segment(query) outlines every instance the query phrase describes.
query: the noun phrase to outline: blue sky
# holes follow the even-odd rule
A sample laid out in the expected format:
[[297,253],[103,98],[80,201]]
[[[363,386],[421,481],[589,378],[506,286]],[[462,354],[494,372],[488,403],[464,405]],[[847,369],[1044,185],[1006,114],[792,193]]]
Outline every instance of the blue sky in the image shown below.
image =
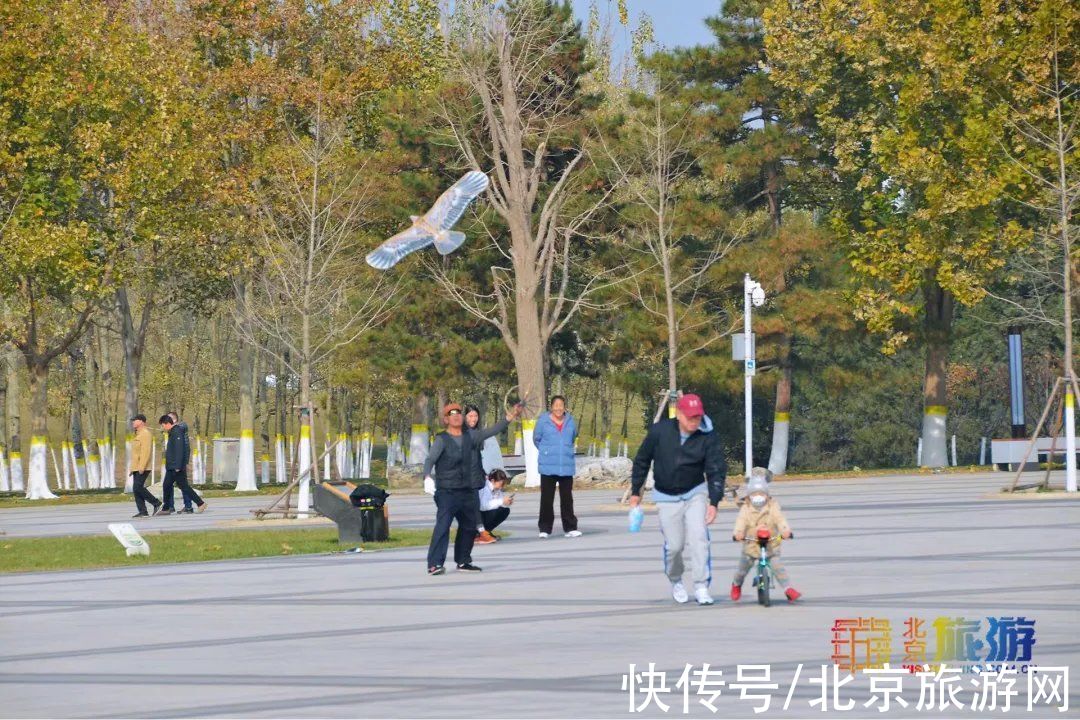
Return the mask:
[[[652,18],[655,30],[656,40],[667,48],[705,44],[712,40],[712,35],[703,22],[703,18],[718,14],[722,4],[721,0],[627,0],[631,26],[636,26],[640,13],[645,12]],[[571,0],[574,8],[583,21],[587,19],[591,0]],[[602,11],[609,7],[613,17],[616,13],[616,0],[597,0]],[[616,43],[620,46],[626,42],[621,27],[616,25]]]

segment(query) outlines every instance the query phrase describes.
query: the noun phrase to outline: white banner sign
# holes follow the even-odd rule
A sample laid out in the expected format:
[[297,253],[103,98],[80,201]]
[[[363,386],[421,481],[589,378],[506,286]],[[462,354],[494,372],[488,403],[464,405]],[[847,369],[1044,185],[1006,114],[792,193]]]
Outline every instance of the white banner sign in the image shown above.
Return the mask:
[[127,556],[140,555],[150,556],[150,549],[148,544],[135,529],[130,523],[112,523],[108,525],[108,529],[125,548]]

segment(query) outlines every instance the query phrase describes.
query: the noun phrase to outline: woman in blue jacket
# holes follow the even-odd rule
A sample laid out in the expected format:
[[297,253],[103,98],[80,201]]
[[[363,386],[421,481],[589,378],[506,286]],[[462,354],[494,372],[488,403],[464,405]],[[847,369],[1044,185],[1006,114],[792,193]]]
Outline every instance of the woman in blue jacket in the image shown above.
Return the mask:
[[541,475],[541,495],[538,527],[540,538],[548,538],[553,530],[554,520],[554,497],[557,485],[559,491],[562,526],[566,537],[578,537],[582,534],[577,528],[577,519],[574,514],[572,488],[575,471],[574,444],[577,434],[576,423],[572,415],[566,412],[566,399],[558,394],[551,399],[549,412],[541,414],[536,423],[532,440],[539,452],[539,471]]

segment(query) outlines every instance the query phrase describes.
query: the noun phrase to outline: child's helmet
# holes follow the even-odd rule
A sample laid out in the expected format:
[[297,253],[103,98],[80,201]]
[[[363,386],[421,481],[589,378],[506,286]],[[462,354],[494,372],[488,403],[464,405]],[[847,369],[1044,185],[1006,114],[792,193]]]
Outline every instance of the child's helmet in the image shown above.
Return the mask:
[[757,492],[761,492],[769,496],[769,483],[772,478],[772,473],[766,468],[758,467],[754,467],[751,472],[747,482],[746,491],[748,495]]

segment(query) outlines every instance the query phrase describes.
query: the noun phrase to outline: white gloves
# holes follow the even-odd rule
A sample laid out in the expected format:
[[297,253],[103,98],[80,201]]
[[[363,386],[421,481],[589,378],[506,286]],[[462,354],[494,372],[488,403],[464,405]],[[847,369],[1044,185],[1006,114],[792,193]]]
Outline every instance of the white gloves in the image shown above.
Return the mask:
[[433,495],[435,494],[435,483],[434,479],[429,476],[424,478],[424,491],[426,494]]

